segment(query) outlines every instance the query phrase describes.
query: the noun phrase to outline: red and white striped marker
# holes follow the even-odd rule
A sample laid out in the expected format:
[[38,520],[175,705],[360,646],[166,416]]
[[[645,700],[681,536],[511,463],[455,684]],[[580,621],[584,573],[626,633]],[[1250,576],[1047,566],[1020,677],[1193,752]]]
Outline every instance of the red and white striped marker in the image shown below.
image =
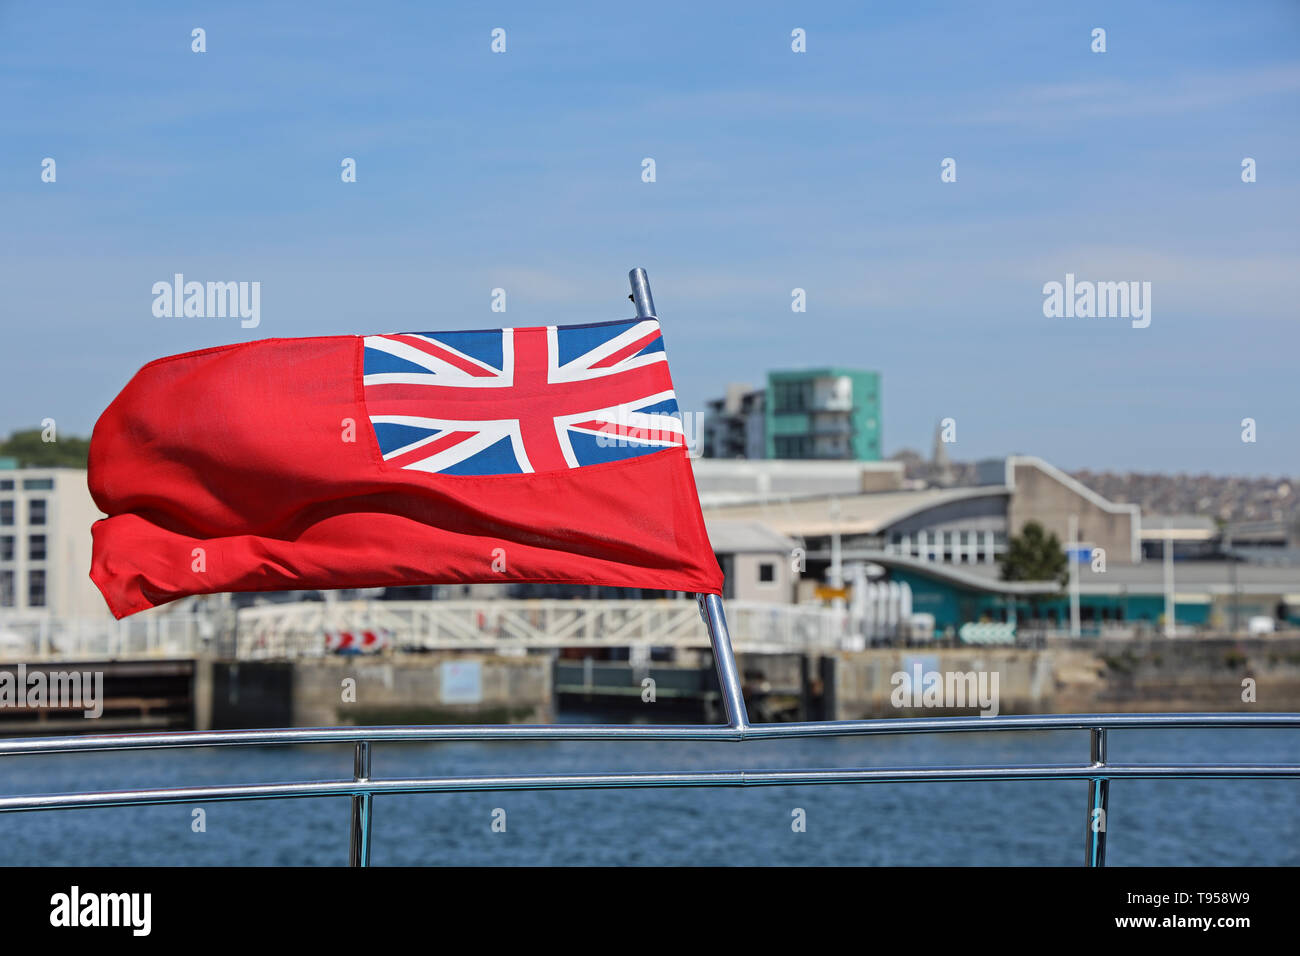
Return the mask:
[[366,630],[364,631],[334,631],[325,633],[325,644],[327,651],[335,653],[376,653],[388,647],[391,642],[391,634],[385,630]]

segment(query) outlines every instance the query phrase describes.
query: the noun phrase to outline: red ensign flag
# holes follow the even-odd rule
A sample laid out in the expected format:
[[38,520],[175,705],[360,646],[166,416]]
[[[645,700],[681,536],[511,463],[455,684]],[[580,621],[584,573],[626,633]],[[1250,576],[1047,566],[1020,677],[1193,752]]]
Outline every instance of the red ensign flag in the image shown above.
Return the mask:
[[143,367],[96,423],[90,450],[89,483],[95,502],[109,516],[95,524],[91,576],[118,618],[188,595],[219,592],[485,582],[555,582],[721,593],[722,576],[704,527],[658,323],[654,318],[580,326],[264,340],[163,358]]

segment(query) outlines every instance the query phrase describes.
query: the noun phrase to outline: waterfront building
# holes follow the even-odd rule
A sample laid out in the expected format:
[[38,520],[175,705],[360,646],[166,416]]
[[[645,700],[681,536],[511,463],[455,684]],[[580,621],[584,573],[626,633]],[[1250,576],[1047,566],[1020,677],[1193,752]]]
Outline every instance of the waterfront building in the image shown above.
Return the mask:
[[707,401],[707,410],[702,430],[701,454],[708,459],[761,459],[766,457],[765,391],[734,383],[727,386],[725,397]]
[[729,504],[704,499],[707,517],[765,521],[779,533],[804,541],[810,561],[830,559],[831,538],[838,533],[846,561],[859,552],[897,554],[940,563],[994,565],[1006,548],[1009,535],[1018,533],[1026,523],[1036,520],[1065,544],[1070,517],[1077,517],[1079,544],[1104,549],[1108,564],[1131,564],[1141,561],[1141,518],[1138,506],[1109,502],[1043,460],[1025,455],[981,462],[978,471],[982,483],[970,487],[872,490],[855,494],[842,490],[803,496],[770,494],[766,499]]
[[881,392],[880,373],[839,367],[797,371],[773,371],[768,374],[766,425],[766,457],[780,459],[840,459],[874,461],[881,459]]
[[[967,622],[1015,620],[1020,626],[1065,629],[1070,619],[1068,592],[1051,582],[1001,582],[996,565],[953,566],[887,553],[861,555],[888,569],[888,579],[911,586],[914,612],[934,614],[937,629],[956,628]],[[1294,571],[1273,566],[1211,561],[1177,561],[1174,571],[1174,621],[1177,627],[1239,633],[1255,618],[1269,618],[1281,627],[1300,627],[1300,584]],[[1159,635],[1166,608],[1162,563],[1153,561],[1140,564],[1114,565],[1099,573],[1086,563],[1079,567],[1080,619],[1084,633],[1137,630]]]
[[703,429],[702,453],[708,458],[807,460],[878,461],[882,458],[881,379],[879,372],[833,367],[805,370],[776,370],[768,373],[766,389],[750,389],[742,385],[729,385],[725,397],[710,401]]
[[90,496],[85,469],[65,468],[14,468],[11,462],[0,468],[0,616],[49,617],[55,619],[110,617],[104,602],[89,576],[92,542],[91,525],[102,516]]

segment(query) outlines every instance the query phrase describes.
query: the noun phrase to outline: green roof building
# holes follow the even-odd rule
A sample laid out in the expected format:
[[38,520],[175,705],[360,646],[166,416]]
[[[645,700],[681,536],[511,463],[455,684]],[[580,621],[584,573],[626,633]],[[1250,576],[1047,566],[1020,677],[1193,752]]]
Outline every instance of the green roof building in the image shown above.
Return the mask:
[[881,375],[877,372],[840,368],[774,371],[768,373],[765,409],[766,458],[774,459],[807,459],[881,461]]

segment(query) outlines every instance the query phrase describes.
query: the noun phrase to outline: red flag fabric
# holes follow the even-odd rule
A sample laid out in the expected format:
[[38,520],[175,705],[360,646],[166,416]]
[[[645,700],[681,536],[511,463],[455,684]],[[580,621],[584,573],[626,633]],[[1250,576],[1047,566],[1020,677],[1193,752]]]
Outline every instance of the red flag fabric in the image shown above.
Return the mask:
[[90,448],[89,479],[92,496],[107,517],[95,523],[91,576],[118,618],[185,596],[200,593],[487,582],[554,582],[720,593],[723,579],[703,522],[658,324],[651,319],[589,325],[444,333],[271,339],[198,351],[156,360],[142,368],[97,421]]

